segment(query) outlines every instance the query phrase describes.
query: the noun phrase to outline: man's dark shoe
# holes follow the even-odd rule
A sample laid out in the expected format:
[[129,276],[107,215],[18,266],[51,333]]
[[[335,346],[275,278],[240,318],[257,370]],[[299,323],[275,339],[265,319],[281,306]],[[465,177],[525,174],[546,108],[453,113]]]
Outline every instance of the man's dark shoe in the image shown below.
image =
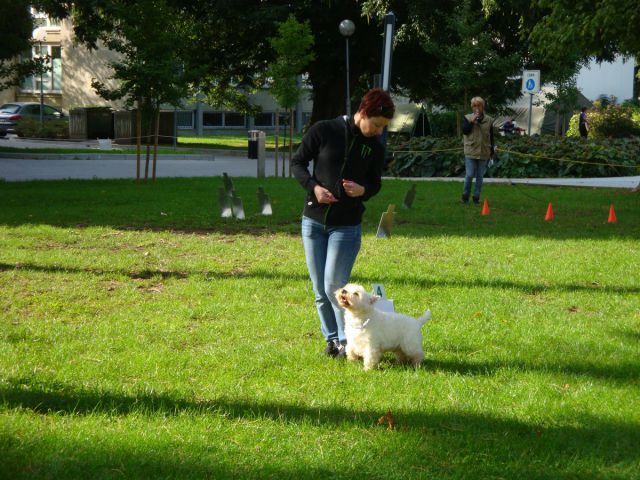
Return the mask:
[[473,196],[473,200],[474,204],[479,205],[480,201],[479,196]]
[[335,356],[336,359],[342,359],[346,358],[346,345],[342,344],[338,344],[337,347],[337,352]]
[[466,204],[468,204],[469,200],[469,195],[467,195],[463,194],[461,198],[461,203]]

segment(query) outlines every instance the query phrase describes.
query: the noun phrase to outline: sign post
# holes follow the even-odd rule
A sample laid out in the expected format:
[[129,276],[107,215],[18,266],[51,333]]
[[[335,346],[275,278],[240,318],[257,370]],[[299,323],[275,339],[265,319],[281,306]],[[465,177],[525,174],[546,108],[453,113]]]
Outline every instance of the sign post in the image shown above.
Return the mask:
[[529,93],[530,97],[529,101],[529,105],[528,128],[527,133],[530,137],[531,133],[532,111],[532,102],[533,94],[540,92],[540,70],[524,70],[522,78],[522,93]]

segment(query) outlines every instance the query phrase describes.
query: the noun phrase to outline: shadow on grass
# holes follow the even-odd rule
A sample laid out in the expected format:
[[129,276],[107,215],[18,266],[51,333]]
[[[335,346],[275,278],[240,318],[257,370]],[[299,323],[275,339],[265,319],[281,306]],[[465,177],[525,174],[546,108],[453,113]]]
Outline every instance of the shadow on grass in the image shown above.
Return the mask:
[[[273,178],[258,179],[245,177],[234,179],[236,192],[243,200],[247,220],[221,219],[217,193],[223,184],[222,177],[160,179],[154,185],[136,185],[130,180],[97,180],[6,183],[0,186],[0,203],[7,207],[0,214],[0,224],[8,227],[48,225],[62,228],[105,227],[126,230],[236,234],[259,235],[273,233],[298,234],[305,193],[293,179]],[[480,216],[480,208],[459,205],[460,185],[447,182],[433,182],[420,186],[421,191],[412,209],[400,209],[409,183],[399,180],[386,180],[383,190],[368,202],[363,224],[364,235],[374,235],[382,212],[392,203],[397,205],[394,235],[410,238],[422,238],[457,235],[473,238],[526,236],[555,239],[584,239],[637,238],[640,234],[640,226],[635,220],[640,202],[640,196],[619,191],[611,192],[538,187],[528,187],[526,198],[508,185],[491,185],[491,216]],[[272,202],[274,215],[266,217],[260,215],[256,195],[258,185],[264,187]],[[608,206],[616,203],[619,224],[607,225]],[[553,202],[557,220],[550,222],[543,221],[548,202]]]
[[[501,478],[517,478],[516,473],[528,472],[524,478],[607,478],[606,468],[618,473],[615,478],[633,478],[631,473],[620,476],[623,470],[634,471],[640,458],[640,426],[631,422],[618,422],[584,414],[571,418],[570,425],[555,421],[527,422],[488,415],[451,411],[394,411],[395,429],[391,432],[377,420],[388,412],[330,406],[314,407],[296,404],[257,402],[248,399],[220,398],[203,401],[186,399],[176,394],[128,394],[105,391],[94,391],[60,383],[39,383],[27,378],[13,378],[1,382],[0,396],[4,409],[26,409],[40,415],[90,416],[95,414],[116,417],[140,415],[183,418],[185,414],[193,416],[216,416],[220,421],[251,420],[255,428],[260,428],[258,421],[268,420],[283,425],[281,436],[291,435],[288,427],[338,429],[343,438],[360,444],[374,455],[356,461],[350,476],[362,477],[367,472],[387,471],[386,478],[427,471],[441,474],[439,478],[485,478],[499,474]],[[96,469],[104,465],[105,457],[119,459],[124,469],[139,468],[180,473],[185,466],[171,461],[172,456],[158,459],[158,464],[142,453],[143,462],[130,452],[94,452],[95,445],[83,444],[74,452],[72,466],[88,465]],[[327,472],[312,467],[281,471],[267,462],[275,460],[267,456],[263,473],[271,472],[290,478],[297,475],[301,478],[318,477]],[[196,475],[217,473],[225,477],[229,471],[215,463],[215,457],[195,465],[187,464]],[[4,438],[5,458],[18,455],[20,442]],[[303,442],[297,449],[317,448]],[[363,428],[374,434],[363,439]],[[258,471],[245,471],[248,476],[258,476]],[[308,441],[312,443],[320,441],[313,435]],[[272,423],[266,426],[274,436]]]
[[[223,272],[209,271],[180,271],[144,269],[131,271],[125,270],[111,270],[68,267],[56,265],[42,265],[31,263],[8,264],[0,262],[0,272],[16,270],[57,274],[68,274],[89,273],[99,276],[109,276],[118,275],[136,279],[149,279],[153,278],[172,279],[185,279],[190,277],[201,276],[207,279],[253,279],[287,281],[307,281],[310,277],[305,273],[294,273],[260,269],[245,271],[232,270]],[[385,274],[385,283],[395,283],[401,285],[411,285],[426,289],[437,287],[462,288],[478,288],[515,290],[529,294],[558,291],[573,292],[589,291],[594,293],[611,294],[635,294],[640,293],[640,286],[604,285],[561,283],[553,285],[497,280],[446,280],[432,279],[402,275]],[[351,280],[357,283],[367,284],[378,283],[381,279],[359,275],[354,275]]]
[[540,372],[559,375],[586,377],[590,380],[601,380],[613,383],[636,383],[640,375],[640,363],[618,363],[606,365],[598,365],[586,362],[582,363],[561,363],[551,360],[546,364],[530,363],[515,360],[506,362],[498,361],[487,361],[469,362],[462,360],[438,360],[426,358],[422,364],[424,369],[431,371],[439,371],[466,376],[492,376],[500,370],[505,370],[525,372]]

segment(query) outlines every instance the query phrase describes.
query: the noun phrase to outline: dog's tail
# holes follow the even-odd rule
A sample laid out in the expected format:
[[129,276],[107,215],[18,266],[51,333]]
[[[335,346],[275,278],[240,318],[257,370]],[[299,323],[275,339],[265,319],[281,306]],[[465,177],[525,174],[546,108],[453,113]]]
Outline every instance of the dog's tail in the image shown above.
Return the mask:
[[426,309],[428,310],[420,317],[417,320],[421,327],[429,320],[431,319],[431,313],[430,309]]

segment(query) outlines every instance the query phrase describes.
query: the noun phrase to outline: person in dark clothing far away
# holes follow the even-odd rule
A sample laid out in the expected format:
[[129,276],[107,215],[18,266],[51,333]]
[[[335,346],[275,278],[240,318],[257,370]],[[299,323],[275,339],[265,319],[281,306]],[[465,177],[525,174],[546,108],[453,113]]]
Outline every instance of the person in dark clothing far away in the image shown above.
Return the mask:
[[581,113],[579,115],[579,132],[581,137],[586,138],[587,138],[588,134],[589,122],[587,116],[587,112],[586,114],[587,109],[586,107],[582,107],[581,109]]
[[[351,117],[343,116],[330,120],[320,121],[311,126],[292,160],[292,173],[307,193],[301,227],[304,251],[315,297],[315,303],[320,320],[321,331],[327,344],[324,353],[330,356],[340,358],[345,356],[344,312],[334,296],[334,292],[348,283],[361,243],[361,225],[365,202],[380,191],[384,159],[384,149],[378,138],[395,114],[395,107],[389,93],[376,87],[365,94],[356,113]],[[312,171],[308,168],[313,161]]]
[[465,115],[462,129],[465,161],[465,177],[461,201],[465,204],[469,202],[472,184],[475,177],[475,189],[472,202],[479,204],[483,181],[488,162],[493,155],[495,150],[493,127],[493,118],[485,114],[485,101],[480,97],[474,97],[471,101],[472,114]]

